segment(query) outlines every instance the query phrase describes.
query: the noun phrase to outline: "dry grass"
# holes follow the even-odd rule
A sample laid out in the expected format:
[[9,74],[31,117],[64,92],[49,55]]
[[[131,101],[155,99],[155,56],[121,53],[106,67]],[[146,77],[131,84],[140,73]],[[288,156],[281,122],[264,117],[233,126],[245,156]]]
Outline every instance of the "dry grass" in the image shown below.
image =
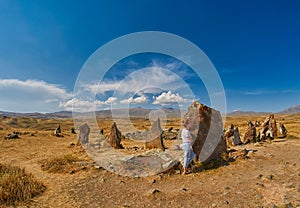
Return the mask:
[[15,205],[20,202],[25,202],[33,197],[38,195],[44,192],[46,188],[41,182],[36,181],[32,174],[25,173],[25,169],[21,169],[20,167],[13,166],[2,164],[0,164],[0,205]]
[[80,159],[70,154],[66,154],[68,155],[64,155],[49,159],[44,159],[46,160],[41,161],[42,165],[41,164],[42,170],[47,171],[51,173],[66,173],[71,171],[79,167],[80,165],[77,163],[76,162],[80,161]]

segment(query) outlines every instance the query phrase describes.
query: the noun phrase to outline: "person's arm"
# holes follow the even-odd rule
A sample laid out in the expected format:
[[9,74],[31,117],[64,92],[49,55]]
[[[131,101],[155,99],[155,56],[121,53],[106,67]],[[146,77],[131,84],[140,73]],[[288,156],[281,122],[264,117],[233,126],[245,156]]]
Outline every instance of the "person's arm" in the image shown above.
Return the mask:
[[193,141],[192,137],[189,131],[188,131],[186,136],[189,142],[192,143]]

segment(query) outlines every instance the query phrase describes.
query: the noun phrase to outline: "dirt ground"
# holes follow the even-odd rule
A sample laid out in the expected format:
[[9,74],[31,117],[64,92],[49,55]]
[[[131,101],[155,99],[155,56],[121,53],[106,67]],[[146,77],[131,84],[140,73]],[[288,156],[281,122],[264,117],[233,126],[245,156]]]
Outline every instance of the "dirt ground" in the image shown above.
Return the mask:
[[[82,148],[76,145],[77,135],[68,132],[72,125],[72,120],[32,120],[17,118],[11,123],[10,118],[2,118],[0,125],[0,153],[1,163],[11,164],[22,167],[28,172],[32,173],[37,179],[43,182],[47,189],[43,194],[34,198],[29,202],[19,206],[22,207],[160,207],[269,207],[280,206],[285,207],[289,202],[292,207],[300,207],[300,114],[295,115],[282,115],[277,117],[277,121],[283,121],[288,130],[288,137],[284,139],[277,139],[269,143],[240,145],[228,149],[246,149],[248,153],[247,158],[243,157],[220,167],[200,172],[195,172],[184,176],[178,173],[169,174],[163,173],[153,176],[137,178],[124,177],[107,171],[95,165]],[[66,173],[50,173],[41,169],[41,160],[52,158],[67,154],[71,154],[81,159],[82,166]],[[246,127],[247,120],[264,120],[264,116],[247,116],[239,117],[235,116],[227,118],[225,127],[232,123],[238,126],[242,135]],[[5,135],[17,130],[21,132],[20,139],[10,140],[4,140]],[[64,137],[56,137],[52,135],[57,124],[61,124]]]

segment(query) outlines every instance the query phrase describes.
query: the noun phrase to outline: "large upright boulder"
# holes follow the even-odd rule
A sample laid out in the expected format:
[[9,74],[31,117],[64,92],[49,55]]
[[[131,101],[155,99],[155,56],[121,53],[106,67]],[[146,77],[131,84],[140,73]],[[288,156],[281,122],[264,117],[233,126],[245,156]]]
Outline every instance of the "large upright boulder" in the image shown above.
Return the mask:
[[89,142],[89,137],[90,129],[89,127],[86,123],[82,125],[79,128],[80,132],[78,138],[78,142],[81,144],[85,144]]
[[209,162],[216,159],[220,158],[222,154],[226,152],[226,142],[223,136],[223,125],[222,118],[220,112],[216,110],[202,104],[196,101],[194,101],[188,108],[187,112],[184,117],[185,120],[188,119],[191,126],[190,132],[193,138],[194,142],[192,146],[195,154],[195,161],[199,160],[202,162]]
[[149,130],[148,132],[147,130],[146,137],[145,148],[148,149],[156,148],[160,149],[164,151],[165,149],[163,142],[162,133],[163,131],[161,127],[160,121],[159,117],[151,126]]
[[122,149],[124,148],[121,143],[122,134],[121,133],[117,127],[116,123],[114,122],[111,128],[111,131],[109,136],[108,143],[109,143],[111,147],[118,149]]

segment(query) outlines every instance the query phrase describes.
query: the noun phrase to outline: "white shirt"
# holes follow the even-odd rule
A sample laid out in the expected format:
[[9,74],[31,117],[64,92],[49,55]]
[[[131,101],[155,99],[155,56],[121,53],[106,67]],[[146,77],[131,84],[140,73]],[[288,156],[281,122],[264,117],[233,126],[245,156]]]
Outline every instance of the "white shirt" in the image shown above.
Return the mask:
[[184,129],[183,127],[181,135],[182,139],[182,142],[185,143],[191,143],[192,137],[189,131],[189,129],[188,131],[185,127]]

